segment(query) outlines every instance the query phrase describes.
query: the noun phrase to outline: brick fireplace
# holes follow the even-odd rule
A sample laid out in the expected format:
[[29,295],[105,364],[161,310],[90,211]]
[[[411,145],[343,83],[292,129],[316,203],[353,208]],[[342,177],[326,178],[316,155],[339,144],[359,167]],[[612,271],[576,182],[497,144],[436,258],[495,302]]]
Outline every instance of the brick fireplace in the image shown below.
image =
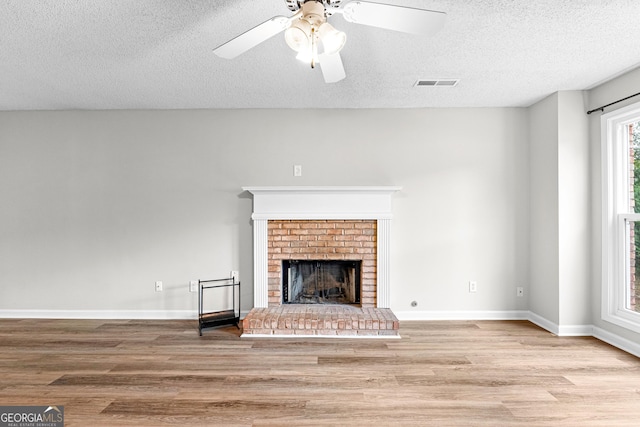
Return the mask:
[[[335,335],[342,336],[365,335],[397,336],[398,322],[389,308],[390,300],[389,250],[390,242],[391,197],[400,187],[245,187],[253,196],[254,264],[254,308],[243,321],[243,335]],[[313,307],[308,304],[284,304],[282,291],[283,281],[282,270],[284,260],[307,261],[357,261],[360,266],[360,299],[357,305],[322,305]]]
[[283,260],[361,261],[360,303],[362,307],[376,307],[376,267],[377,263],[376,220],[272,220],[268,223],[267,250],[268,276],[268,306],[277,306],[283,304],[282,291],[282,285],[283,276],[282,272]]

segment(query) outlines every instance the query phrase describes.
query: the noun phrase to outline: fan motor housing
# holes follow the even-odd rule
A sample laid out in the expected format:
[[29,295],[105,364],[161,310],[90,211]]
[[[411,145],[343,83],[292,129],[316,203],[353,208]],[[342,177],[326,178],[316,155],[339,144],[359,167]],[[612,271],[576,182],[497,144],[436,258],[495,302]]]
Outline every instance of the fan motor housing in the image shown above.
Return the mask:
[[294,11],[294,12],[299,10],[305,2],[310,1],[316,1],[323,4],[326,7],[338,7],[343,0],[284,0],[289,10]]

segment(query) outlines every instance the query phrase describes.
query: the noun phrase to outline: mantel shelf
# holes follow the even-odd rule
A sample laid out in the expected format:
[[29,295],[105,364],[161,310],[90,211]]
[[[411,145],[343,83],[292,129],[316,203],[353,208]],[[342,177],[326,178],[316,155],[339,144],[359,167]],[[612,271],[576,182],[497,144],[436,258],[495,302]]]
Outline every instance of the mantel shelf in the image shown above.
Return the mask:
[[403,188],[399,186],[248,186],[242,188],[243,191],[247,191],[253,194],[280,193],[348,193],[353,194],[376,193],[385,193],[390,194],[399,191]]
[[397,186],[347,186],[343,187],[331,186],[273,186],[269,187],[243,187],[243,190],[251,192],[254,197],[252,220],[265,219],[390,219],[392,215],[391,206],[391,196],[402,188]]

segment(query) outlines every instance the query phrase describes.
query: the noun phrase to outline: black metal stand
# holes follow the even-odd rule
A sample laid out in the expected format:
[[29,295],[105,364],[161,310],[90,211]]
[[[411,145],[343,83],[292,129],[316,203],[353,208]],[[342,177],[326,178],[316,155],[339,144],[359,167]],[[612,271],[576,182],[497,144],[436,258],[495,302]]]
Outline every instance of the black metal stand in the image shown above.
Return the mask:
[[[239,329],[240,315],[240,282],[235,282],[235,278],[224,278],[226,279],[203,280],[199,280],[199,289],[198,300],[199,313],[198,317],[199,327],[199,335],[202,336],[202,329],[235,324]],[[231,307],[226,307],[219,310],[208,312],[204,312],[204,292],[207,291],[207,294],[212,294],[214,289],[222,290],[226,288],[231,288],[232,292]]]

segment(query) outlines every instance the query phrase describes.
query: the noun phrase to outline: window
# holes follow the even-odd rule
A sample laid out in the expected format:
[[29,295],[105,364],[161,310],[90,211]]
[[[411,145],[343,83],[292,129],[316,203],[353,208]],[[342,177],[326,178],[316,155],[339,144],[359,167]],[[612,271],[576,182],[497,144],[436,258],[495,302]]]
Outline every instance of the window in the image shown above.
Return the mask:
[[603,202],[603,270],[602,314],[603,319],[640,333],[640,104],[635,104],[602,116]]

